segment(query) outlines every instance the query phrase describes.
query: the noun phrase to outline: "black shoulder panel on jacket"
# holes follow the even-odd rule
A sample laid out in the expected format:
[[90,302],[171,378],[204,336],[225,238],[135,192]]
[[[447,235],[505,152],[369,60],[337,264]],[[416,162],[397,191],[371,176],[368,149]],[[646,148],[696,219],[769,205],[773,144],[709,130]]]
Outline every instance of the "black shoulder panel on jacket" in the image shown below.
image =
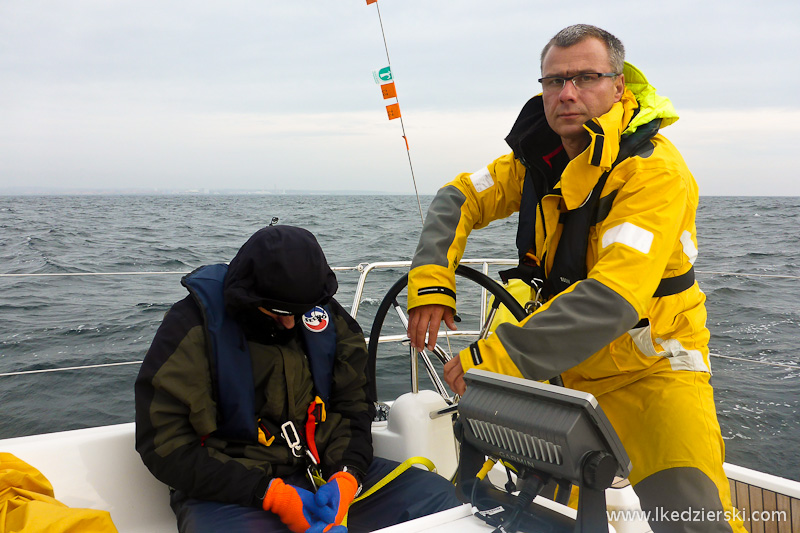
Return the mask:
[[540,95],[530,99],[522,109],[511,130],[505,139],[510,148],[514,151],[515,156],[526,166],[537,164],[542,157],[553,152],[561,146],[561,139],[548,125],[545,117],[542,97]]

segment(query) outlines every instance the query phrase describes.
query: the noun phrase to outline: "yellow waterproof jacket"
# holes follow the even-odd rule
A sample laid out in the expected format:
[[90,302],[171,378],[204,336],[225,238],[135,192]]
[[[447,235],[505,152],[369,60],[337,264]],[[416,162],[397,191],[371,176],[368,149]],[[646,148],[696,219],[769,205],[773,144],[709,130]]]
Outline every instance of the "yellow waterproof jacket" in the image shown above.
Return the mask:
[[544,120],[540,95],[530,100],[524,121],[527,129],[521,142],[510,142],[516,151],[499,158],[477,173],[460,175],[440,190],[430,207],[409,276],[408,308],[434,303],[456,307],[454,271],[463,253],[469,232],[520,210],[526,174],[530,173],[544,192],[536,207],[536,223],[528,257],[541,262],[549,274],[562,232],[561,214],[582,206],[604,172],[612,169],[599,197],[601,217],[589,230],[586,258],[587,278],[572,284],[519,324],[503,323],[486,341],[478,341],[459,354],[464,371],[472,367],[541,381],[562,373],[565,385],[598,395],[616,389],[655,371],[666,370],[710,371],[708,359],[705,298],[696,283],[680,293],[657,298],[652,296],[662,279],[676,277],[690,270],[697,255],[695,218],[698,201],[697,185],[677,149],[658,132],[649,142],[653,147],[612,167],[619,152],[621,138],[654,119],[661,119],[661,128],[678,119],[668,99],[658,96],[639,70],[625,64],[626,92],[608,113],[584,125],[592,140],[586,150],[570,162],[560,148],[560,140]]
[[32,466],[9,453],[0,453],[0,533],[12,532],[21,533],[117,533],[108,511],[79,508],[70,508],[55,499],[52,485],[42,473]]

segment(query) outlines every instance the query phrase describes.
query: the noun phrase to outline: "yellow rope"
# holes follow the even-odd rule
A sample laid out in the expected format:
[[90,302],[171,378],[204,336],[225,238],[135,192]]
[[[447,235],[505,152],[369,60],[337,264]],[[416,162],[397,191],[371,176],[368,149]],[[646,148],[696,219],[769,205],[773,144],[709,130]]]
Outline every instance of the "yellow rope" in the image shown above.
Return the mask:
[[[352,501],[351,505],[364,499],[373,494],[385,486],[411,467],[416,464],[425,466],[429,471],[436,472],[436,468],[432,461],[424,457],[416,456],[408,459],[396,467],[396,468],[368,490]],[[346,527],[348,515],[345,515],[341,525]]]

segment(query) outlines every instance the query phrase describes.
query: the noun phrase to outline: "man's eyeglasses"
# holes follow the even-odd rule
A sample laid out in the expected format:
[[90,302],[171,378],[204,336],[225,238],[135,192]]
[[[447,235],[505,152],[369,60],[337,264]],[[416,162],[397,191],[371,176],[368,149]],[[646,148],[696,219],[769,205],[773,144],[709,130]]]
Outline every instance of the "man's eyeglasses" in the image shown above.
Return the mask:
[[542,85],[544,92],[560,92],[564,87],[567,81],[571,81],[576,89],[580,90],[590,88],[597,84],[600,79],[606,77],[613,78],[620,75],[617,73],[583,73],[568,77],[543,77],[538,80]]

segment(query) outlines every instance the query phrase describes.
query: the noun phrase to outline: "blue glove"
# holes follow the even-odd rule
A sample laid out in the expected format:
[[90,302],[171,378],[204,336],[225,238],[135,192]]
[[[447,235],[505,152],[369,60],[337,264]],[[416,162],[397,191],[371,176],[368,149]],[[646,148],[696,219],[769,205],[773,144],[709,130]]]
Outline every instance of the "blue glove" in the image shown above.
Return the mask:
[[316,507],[315,512],[323,521],[327,522],[327,526],[322,529],[322,533],[343,533],[347,530],[341,524],[358,490],[358,483],[353,475],[347,472],[338,472],[330,478],[326,484],[319,488],[315,496]]
[[321,533],[329,523],[320,520],[314,494],[307,490],[284,483],[282,479],[276,478],[271,481],[263,501],[263,510],[272,512],[277,515],[284,524],[295,533]]

